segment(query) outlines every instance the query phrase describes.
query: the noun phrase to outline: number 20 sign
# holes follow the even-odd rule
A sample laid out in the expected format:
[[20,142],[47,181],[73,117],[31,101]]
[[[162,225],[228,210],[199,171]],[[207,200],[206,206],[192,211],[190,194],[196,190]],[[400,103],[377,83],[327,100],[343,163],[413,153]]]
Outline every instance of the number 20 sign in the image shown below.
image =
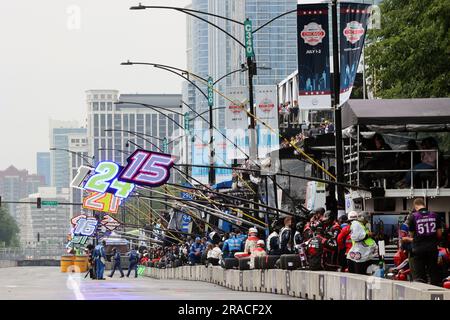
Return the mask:
[[146,151],[138,148],[127,160],[128,164],[121,172],[118,178],[120,181],[153,187],[157,187],[165,184],[170,179],[170,170],[174,164],[174,160],[171,155],[161,153]]

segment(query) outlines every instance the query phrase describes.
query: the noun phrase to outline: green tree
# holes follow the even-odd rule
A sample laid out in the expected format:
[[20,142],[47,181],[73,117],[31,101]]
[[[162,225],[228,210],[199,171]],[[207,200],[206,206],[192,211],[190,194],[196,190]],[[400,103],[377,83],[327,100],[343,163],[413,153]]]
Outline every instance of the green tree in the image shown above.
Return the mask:
[[6,247],[14,246],[18,246],[18,237],[19,229],[13,217],[9,214],[7,209],[3,207],[0,207],[0,243],[4,243]]
[[413,98],[450,97],[450,35],[449,31],[450,21],[450,0],[385,0],[380,6],[381,12],[381,29],[371,31],[368,36],[367,57],[368,74],[372,80],[372,90],[376,97],[387,98]]

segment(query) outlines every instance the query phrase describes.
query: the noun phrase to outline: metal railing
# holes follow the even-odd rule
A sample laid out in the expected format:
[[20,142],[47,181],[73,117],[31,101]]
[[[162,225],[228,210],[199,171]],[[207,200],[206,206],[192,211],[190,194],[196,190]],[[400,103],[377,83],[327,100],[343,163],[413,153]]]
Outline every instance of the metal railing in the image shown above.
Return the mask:
[[52,247],[50,248],[0,248],[0,260],[9,260],[13,261],[28,260],[58,259],[59,260],[62,254],[66,253],[64,247]]
[[[415,173],[431,172],[435,174],[436,188],[439,188],[439,151],[435,149],[428,149],[426,150],[361,150],[357,152],[352,151],[344,157],[344,163],[349,165],[350,171],[344,175],[349,178],[349,183],[353,182],[355,175],[357,184],[359,186],[361,181],[360,176],[361,174],[378,173],[405,173],[405,177],[409,172],[410,178],[409,188],[414,189],[414,179]],[[377,153],[409,153],[410,157],[410,169],[360,169],[361,161],[361,154],[374,154]],[[436,163],[434,168],[426,169],[416,169],[414,163],[414,153],[423,153],[425,152],[432,152],[436,153]],[[353,171],[352,168],[352,163],[358,162]],[[393,165],[392,163],[387,163],[386,166]],[[427,183],[426,190],[429,186]]]

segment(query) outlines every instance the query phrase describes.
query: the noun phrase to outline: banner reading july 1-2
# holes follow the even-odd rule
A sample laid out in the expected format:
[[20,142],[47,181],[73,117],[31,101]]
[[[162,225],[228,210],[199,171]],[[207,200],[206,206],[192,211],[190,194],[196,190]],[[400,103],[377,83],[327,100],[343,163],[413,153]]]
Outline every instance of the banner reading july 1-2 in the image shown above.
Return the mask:
[[298,18],[297,24],[298,40],[299,101],[299,105],[300,109],[329,109],[331,105],[330,61],[330,45],[329,28],[328,3],[322,4],[299,4],[297,12]]

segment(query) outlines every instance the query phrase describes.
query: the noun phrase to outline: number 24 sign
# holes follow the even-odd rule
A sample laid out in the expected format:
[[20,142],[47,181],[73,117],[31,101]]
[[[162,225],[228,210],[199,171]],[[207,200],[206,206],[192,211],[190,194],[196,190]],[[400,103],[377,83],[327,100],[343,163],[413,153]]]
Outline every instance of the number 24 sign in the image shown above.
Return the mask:
[[[163,185],[170,179],[170,170],[174,164],[174,160],[170,155],[161,153],[151,152],[139,149],[134,152],[127,160],[128,164],[124,169],[115,163],[110,161],[100,162],[95,169],[83,166],[79,168],[78,173],[71,183],[72,187],[88,190],[92,192],[114,194],[115,197],[124,199],[128,197],[135,188],[135,184],[156,187]],[[85,178],[87,180],[84,184]],[[93,175],[90,174],[94,171]]]

